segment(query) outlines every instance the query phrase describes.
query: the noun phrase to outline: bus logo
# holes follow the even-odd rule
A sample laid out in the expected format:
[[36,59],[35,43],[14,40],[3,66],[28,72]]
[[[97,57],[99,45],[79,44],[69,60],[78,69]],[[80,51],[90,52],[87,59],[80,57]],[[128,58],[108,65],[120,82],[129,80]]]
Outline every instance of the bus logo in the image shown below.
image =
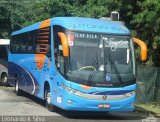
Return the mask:
[[105,96],[102,96],[103,101],[104,100],[107,100],[107,96],[103,95]]

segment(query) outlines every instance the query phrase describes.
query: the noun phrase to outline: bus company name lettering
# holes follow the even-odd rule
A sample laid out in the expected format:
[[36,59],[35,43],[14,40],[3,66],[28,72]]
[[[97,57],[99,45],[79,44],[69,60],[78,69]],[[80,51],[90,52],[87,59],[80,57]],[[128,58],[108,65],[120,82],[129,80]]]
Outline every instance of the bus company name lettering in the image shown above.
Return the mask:
[[77,38],[81,38],[94,39],[98,39],[98,35],[94,34],[81,33],[76,33],[73,35]]
[[39,70],[39,68],[41,71],[48,72],[49,71],[48,64],[49,63],[44,63],[44,65],[42,69],[40,69],[40,67],[37,66],[41,66],[41,62],[32,62],[31,67],[32,70]]
[[75,24],[70,27],[75,28],[86,28],[99,29],[103,29],[110,30],[108,29],[115,30],[121,30],[121,28],[117,28],[113,26],[112,27],[108,26],[101,25],[91,24]]

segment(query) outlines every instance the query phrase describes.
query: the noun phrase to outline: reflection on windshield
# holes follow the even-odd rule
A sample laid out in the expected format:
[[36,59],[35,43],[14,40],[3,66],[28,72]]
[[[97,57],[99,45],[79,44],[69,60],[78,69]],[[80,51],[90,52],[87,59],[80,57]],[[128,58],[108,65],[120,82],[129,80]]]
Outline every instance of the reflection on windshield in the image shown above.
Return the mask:
[[[70,81],[76,82],[81,84],[90,85],[94,85],[99,86],[100,83],[105,84],[104,86],[111,86],[111,84],[120,82],[120,80],[118,77],[117,72],[119,73],[123,81],[128,81],[134,79],[133,71],[132,56],[130,46],[130,41],[129,37],[119,36],[111,36],[96,34],[79,33],[75,32],[70,32],[68,36],[73,38],[69,39],[70,49],[69,66],[69,70],[68,77]],[[115,67],[117,68],[117,71],[116,71],[111,62],[110,57],[114,63]],[[110,85],[105,85],[108,83]]]
[[[134,72],[133,71],[132,67],[132,63],[131,58],[132,60],[129,42],[129,38],[127,37],[103,37],[105,49],[105,56],[106,60],[105,58],[106,63],[110,66],[110,59],[112,59],[112,60],[116,66],[118,70],[120,73],[121,74],[125,74]],[[112,67],[112,69],[108,70],[113,73],[115,71]]]

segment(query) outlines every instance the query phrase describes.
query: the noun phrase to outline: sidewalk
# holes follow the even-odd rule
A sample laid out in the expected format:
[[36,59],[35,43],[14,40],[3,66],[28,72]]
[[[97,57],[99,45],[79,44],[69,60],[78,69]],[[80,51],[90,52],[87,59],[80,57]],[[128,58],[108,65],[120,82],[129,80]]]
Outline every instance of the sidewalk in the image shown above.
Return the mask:
[[155,103],[151,103],[143,104],[136,103],[136,111],[142,113],[147,114],[151,114],[155,116],[156,117],[160,118],[160,104]]

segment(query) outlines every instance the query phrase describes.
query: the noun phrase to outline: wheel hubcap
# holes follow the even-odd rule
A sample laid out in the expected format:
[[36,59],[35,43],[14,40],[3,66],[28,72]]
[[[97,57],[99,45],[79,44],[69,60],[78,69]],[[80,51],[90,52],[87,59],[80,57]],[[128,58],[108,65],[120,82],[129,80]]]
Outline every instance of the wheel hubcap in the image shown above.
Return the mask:
[[18,82],[16,82],[16,91],[18,91]]
[[47,94],[47,98],[46,99],[48,104],[51,104],[51,93],[49,91]]
[[7,81],[7,77],[4,77],[3,79],[3,83],[6,83]]

